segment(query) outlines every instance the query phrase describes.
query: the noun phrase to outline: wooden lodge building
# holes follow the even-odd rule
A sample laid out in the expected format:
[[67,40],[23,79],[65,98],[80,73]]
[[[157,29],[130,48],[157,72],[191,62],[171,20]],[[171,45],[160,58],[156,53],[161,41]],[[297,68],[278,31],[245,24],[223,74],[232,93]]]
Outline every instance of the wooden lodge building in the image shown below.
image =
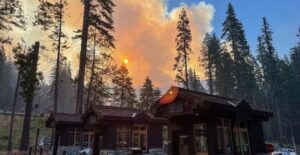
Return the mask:
[[147,152],[149,148],[163,148],[163,127],[166,123],[166,119],[162,118],[157,118],[152,114],[150,112],[142,111],[132,108],[125,108],[109,106],[101,106],[93,105],[83,115],[69,114],[65,114],[59,113],[50,115],[46,122],[46,127],[55,128],[55,138],[53,154],[56,154],[59,146],[79,146],[82,148],[93,148],[93,154],[98,155],[101,149],[110,150],[123,149],[124,151],[130,148],[140,148],[142,152]]
[[171,87],[152,108],[152,112],[159,117],[168,118],[168,126],[169,154],[176,155],[223,155],[227,154],[242,155],[253,155],[266,153],[265,141],[263,131],[263,121],[267,121],[272,115],[272,113],[266,112],[252,106],[244,100],[239,100],[192,91],[176,87]]
[[[59,146],[79,146],[93,148],[93,155],[99,155],[100,150],[105,149],[109,149],[114,150],[121,149],[140,148],[144,153],[148,152],[152,148],[163,148],[163,141],[167,141],[166,153],[172,155],[253,155],[266,153],[265,141],[263,131],[263,122],[268,121],[272,114],[266,111],[261,110],[250,104],[244,100],[239,100],[212,95],[200,92],[196,92],[172,86],[151,108],[151,112],[147,112],[132,108],[124,108],[108,106],[92,106],[82,115],[56,113],[50,115],[46,123],[46,127],[55,128],[55,138],[54,153]],[[168,125],[167,137],[163,135],[163,126]]]

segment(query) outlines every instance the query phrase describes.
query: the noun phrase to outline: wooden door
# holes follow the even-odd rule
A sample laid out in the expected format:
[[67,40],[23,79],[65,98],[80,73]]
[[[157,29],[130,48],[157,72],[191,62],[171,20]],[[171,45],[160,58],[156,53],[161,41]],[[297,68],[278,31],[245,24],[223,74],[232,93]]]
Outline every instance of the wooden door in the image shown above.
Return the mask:
[[188,137],[187,135],[179,135],[179,155],[188,155],[189,153]]

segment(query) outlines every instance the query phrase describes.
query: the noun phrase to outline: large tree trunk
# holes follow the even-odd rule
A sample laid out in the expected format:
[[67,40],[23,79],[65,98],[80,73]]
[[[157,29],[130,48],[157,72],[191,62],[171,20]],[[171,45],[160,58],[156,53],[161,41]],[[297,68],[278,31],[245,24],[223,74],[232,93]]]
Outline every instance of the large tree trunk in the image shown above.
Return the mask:
[[209,62],[208,63],[209,77],[209,90],[210,94],[213,94],[213,83],[212,68],[210,54],[208,55],[209,59],[208,57]]
[[94,80],[95,68],[96,51],[96,35],[95,33],[94,39],[94,43],[93,56],[92,61],[91,72],[90,81],[88,89],[87,99],[86,104],[85,110],[87,110],[90,105],[90,98],[92,86]]
[[83,22],[82,37],[81,48],[80,57],[79,72],[78,83],[77,96],[76,109],[76,113],[78,114],[82,114],[83,93],[84,83],[85,70],[86,60],[86,56],[88,36],[89,20],[90,4],[90,0],[84,0],[84,15]]
[[187,57],[187,53],[185,52],[184,60],[185,68],[185,76],[186,88],[189,89],[189,83],[188,74],[188,70]]
[[[30,86],[29,90],[33,90],[31,95],[25,100],[26,104],[24,119],[23,124],[22,134],[20,148],[21,151],[25,151],[28,149],[29,143],[30,129],[31,117],[33,100],[35,85],[37,83],[33,82]],[[32,79],[36,78],[37,72],[38,59],[40,43],[38,42],[36,42],[34,46],[34,52],[33,63],[31,67],[32,67],[30,75],[31,75]]]
[[58,89],[59,73],[60,60],[61,50],[61,39],[62,23],[62,0],[60,0],[60,4],[59,17],[59,24],[58,39],[57,54],[56,69],[55,78],[55,82],[54,99],[54,113],[58,112],[57,111],[58,93]]
[[282,131],[282,127],[281,116],[279,108],[280,108],[276,99],[274,103],[275,103],[275,105],[277,118],[278,124],[278,130],[279,134],[278,132],[279,136],[279,144],[282,144],[283,140],[282,142],[283,139],[282,136],[283,132]]

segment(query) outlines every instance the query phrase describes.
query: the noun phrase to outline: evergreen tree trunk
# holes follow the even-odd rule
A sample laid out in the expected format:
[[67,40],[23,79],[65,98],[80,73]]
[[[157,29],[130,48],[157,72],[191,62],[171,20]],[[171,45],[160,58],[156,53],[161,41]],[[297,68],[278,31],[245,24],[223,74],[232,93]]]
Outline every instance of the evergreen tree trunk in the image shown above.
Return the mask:
[[[26,99],[26,105],[24,117],[22,133],[20,148],[21,151],[25,151],[28,149],[29,143],[30,130],[31,116],[32,111],[33,97],[35,95],[29,95],[28,99]],[[37,73],[38,58],[39,52],[40,43],[38,42],[36,42],[34,46],[34,54],[32,67],[30,75],[33,77],[36,77]],[[36,83],[34,81],[30,86],[29,90],[34,90],[35,86]]]
[[278,124],[279,138],[279,144],[282,144],[282,127],[281,116],[278,103],[279,102],[275,101],[275,105],[277,118]]
[[185,68],[185,76],[186,88],[189,89],[189,85],[188,72],[188,68],[187,64],[188,66],[187,61],[187,53],[185,52],[184,60]]
[[87,110],[90,105],[90,98],[92,86],[93,80],[94,82],[95,67],[96,51],[96,33],[94,36],[94,45],[92,62],[91,73],[89,87],[88,86],[87,100],[85,110]]
[[84,12],[83,23],[82,36],[81,49],[80,56],[79,73],[78,84],[77,93],[76,112],[78,114],[82,114],[83,93],[84,84],[85,70],[86,60],[87,46],[88,36],[89,20],[90,4],[90,0],[84,0]]
[[58,37],[57,54],[56,70],[55,77],[55,82],[54,99],[54,113],[56,113],[57,112],[58,92],[59,73],[60,60],[61,50],[61,39],[62,23],[62,0],[60,0],[60,4],[59,17],[59,24]]
[[232,43],[232,49],[234,56],[233,55],[234,59],[234,76],[236,80],[236,83],[237,89],[235,93],[236,97],[238,97],[239,96],[240,98],[239,94],[237,93],[241,93],[239,89],[240,89],[240,82],[239,71],[239,67],[237,55],[238,55],[236,44],[235,38],[233,36]]
[[[213,81],[212,68],[211,61],[207,62],[209,63],[208,65],[209,67],[208,68],[209,72],[208,70],[209,74],[209,82],[208,80],[209,84],[209,90],[210,94],[213,94]],[[209,59],[211,60],[210,57]]]
[[124,80],[125,82],[125,78],[123,75],[122,80],[121,93],[121,107],[125,106],[124,105],[124,95],[125,97],[124,92],[124,82],[125,84]]
[[12,149],[12,140],[13,132],[13,128],[15,113],[15,109],[17,101],[18,93],[19,89],[20,73],[18,73],[18,76],[15,89],[13,104],[11,115],[10,126],[9,134],[8,147],[8,154],[10,154]]

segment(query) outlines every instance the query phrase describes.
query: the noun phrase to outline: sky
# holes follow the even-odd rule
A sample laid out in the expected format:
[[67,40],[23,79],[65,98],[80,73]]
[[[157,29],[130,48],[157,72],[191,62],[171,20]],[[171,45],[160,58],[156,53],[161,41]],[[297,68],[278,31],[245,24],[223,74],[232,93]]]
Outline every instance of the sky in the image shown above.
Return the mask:
[[[200,46],[205,33],[214,32],[220,37],[222,29],[222,23],[225,19],[226,11],[229,1],[233,4],[238,17],[243,24],[245,29],[247,38],[253,54],[255,54],[256,44],[256,39],[260,31],[263,16],[266,16],[269,21],[274,32],[274,45],[280,56],[287,54],[290,48],[295,45],[296,39],[295,35],[300,24],[300,16],[296,8],[300,6],[300,0],[244,0],[209,0],[205,1],[195,0],[114,0],[116,6],[114,15],[115,27],[114,35],[116,40],[116,48],[114,53],[115,63],[120,65],[125,58],[129,60],[128,67],[130,76],[132,77],[135,88],[139,88],[143,83],[147,75],[153,80],[155,86],[158,86],[164,90],[175,84],[174,80],[175,74],[172,70],[176,53],[175,45],[176,27],[179,13],[182,7],[186,9],[189,17],[193,40],[191,46],[193,51],[189,65],[192,68],[200,75],[201,80],[205,80],[203,70],[198,62],[200,55]],[[34,16],[33,12],[36,8],[37,4],[37,0],[23,0],[25,9],[25,13],[29,23],[28,27],[26,31],[18,30],[14,31],[15,42],[22,36],[29,44],[39,40],[47,44],[47,34],[30,24]],[[62,30],[69,35],[82,26],[82,5],[79,0],[69,0],[69,5],[65,15],[65,24]],[[40,58],[39,69],[45,74],[46,79],[50,72],[55,58],[55,51],[42,51]],[[71,63],[73,73],[76,73],[78,69],[78,58],[80,43],[70,40],[71,48],[62,52]]]
[[[216,34],[220,37],[222,33],[222,24],[226,16],[226,14],[228,3],[232,3],[236,12],[238,18],[242,23],[246,32],[246,36],[252,51],[255,54],[257,43],[257,37],[260,33],[262,22],[262,18],[266,17],[270,24],[274,34],[273,35],[274,45],[280,57],[284,55],[289,53],[290,48],[294,46],[297,41],[296,35],[298,31],[297,31],[300,25],[300,16],[299,12],[300,0],[204,0],[209,4],[213,5],[215,9],[215,13],[212,22],[213,27]],[[199,0],[169,0],[168,3],[169,8],[172,8],[178,6],[183,2],[188,4],[197,3]]]

